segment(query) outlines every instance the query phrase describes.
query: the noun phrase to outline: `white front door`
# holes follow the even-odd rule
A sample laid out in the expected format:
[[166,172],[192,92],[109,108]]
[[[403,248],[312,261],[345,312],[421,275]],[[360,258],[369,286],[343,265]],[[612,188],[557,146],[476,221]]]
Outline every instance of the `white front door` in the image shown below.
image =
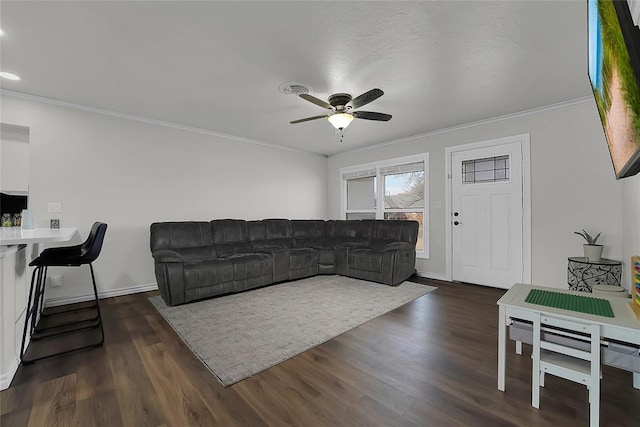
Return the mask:
[[520,142],[511,142],[499,145],[451,152],[451,184],[452,258],[452,280],[509,289],[514,283],[523,282],[523,197],[522,146]]

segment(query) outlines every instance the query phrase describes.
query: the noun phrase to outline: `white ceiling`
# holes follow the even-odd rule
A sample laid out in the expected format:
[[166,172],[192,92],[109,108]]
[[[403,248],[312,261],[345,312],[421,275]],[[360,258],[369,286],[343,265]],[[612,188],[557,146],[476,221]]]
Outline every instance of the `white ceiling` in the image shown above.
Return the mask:
[[[591,95],[587,77],[586,38],[586,1],[569,1],[311,2],[307,1],[285,2],[16,2],[2,0],[0,25],[5,33],[1,40],[1,68],[22,76],[21,82],[1,81],[5,89],[183,125],[327,155],[583,97]],[[292,125],[288,121],[326,113],[322,108],[294,96],[279,93],[279,85],[292,80],[312,86],[312,95],[322,99],[340,91],[356,96],[372,88],[381,88],[386,95],[360,109],[393,114],[390,122],[355,120],[344,134],[343,143],[328,122],[321,120]]]

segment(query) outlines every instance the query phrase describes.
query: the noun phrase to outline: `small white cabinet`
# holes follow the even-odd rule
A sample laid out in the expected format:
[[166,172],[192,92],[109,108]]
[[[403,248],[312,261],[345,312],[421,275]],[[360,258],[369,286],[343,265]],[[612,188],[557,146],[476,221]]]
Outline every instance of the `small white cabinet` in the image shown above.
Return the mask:
[[34,267],[27,266],[40,252],[39,244],[71,241],[77,233],[77,229],[73,227],[64,227],[59,229],[39,228],[28,230],[23,230],[19,227],[0,227],[0,391],[8,388],[19,365],[20,359],[20,348],[31,277]]
[[31,255],[32,245],[0,246],[0,331],[0,390],[7,389],[19,365],[20,359],[19,355],[24,323],[29,287],[29,269],[27,260]]
[[0,192],[12,195],[27,195],[29,184],[29,128],[21,126],[2,123],[0,125]]

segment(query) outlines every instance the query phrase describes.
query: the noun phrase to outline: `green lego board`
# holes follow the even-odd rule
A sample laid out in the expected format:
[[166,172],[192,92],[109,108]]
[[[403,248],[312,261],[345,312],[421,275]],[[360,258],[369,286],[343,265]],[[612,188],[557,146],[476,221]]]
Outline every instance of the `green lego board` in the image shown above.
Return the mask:
[[528,303],[563,309],[573,311],[607,317],[615,317],[609,301],[605,299],[583,296],[533,289],[529,293],[525,300]]

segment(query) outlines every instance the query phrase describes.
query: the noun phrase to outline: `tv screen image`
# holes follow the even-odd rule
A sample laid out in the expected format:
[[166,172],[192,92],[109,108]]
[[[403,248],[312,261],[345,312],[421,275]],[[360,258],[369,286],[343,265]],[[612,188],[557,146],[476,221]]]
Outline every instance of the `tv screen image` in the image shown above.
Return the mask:
[[640,38],[640,30],[634,23],[626,1],[599,0],[588,0],[588,73],[596,103],[608,145],[617,179],[637,174],[640,170]]

